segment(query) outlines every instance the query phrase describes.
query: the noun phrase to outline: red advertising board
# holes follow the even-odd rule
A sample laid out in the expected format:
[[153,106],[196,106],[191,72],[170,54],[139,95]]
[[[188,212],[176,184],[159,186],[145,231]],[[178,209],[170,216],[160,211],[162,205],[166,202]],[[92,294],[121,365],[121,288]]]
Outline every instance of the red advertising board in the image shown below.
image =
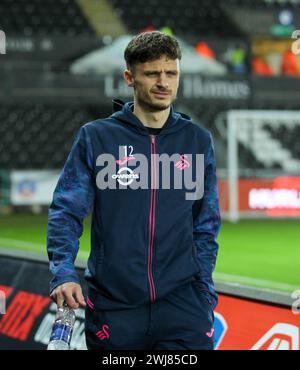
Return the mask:
[[300,326],[300,316],[293,313],[291,308],[277,307],[270,304],[260,303],[244,299],[226,296],[221,294],[215,316],[215,340],[217,349],[224,350],[229,350],[233,349],[242,350],[299,350]]
[[[282,216],[286,217],[291,216],[300,216],[300,177],[289,177],[284,176],[271,179],[238,179],[238,210],[242,213],[255,213],[260,212],[268,216]],[[228,180],[219,180],[220,207],[223,212],[229,212],[229,195]]]
[[[48,295],[49,272],[47,264],[39,262],[24,261],[0,256],[0,290],[6,297],[6,312],[0,315],[0,349],[46,349],[49,339],[56,312],[56,305],[52,303]],[[299,349],[300,316],[293,313],[290,307],[281,307],[266,303],[256,302],[246,298],[237,298],[219,293],[219,303],[215,311],[214,337],[216,349],[224,350],[231,349],[243,350],[258,349]],[[79,308],[76,312],[76,320],[70,349],[86,349],[84,327],[85,311]],[[86,291],[86,282],[82,280],[83,291]],[[83,270],[78,268],[78,272],[82,279]],[[18,272],[19,279],[15,279]]]

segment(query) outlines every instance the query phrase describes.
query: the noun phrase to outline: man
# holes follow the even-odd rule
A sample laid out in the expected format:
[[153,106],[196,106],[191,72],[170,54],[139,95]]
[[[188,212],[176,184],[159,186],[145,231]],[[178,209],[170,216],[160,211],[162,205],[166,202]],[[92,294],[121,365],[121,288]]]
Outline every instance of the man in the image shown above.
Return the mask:
[[[48,235],[48,252],[51,271],[54,277],[50,285],[51,296],[60,307],[65,300],[70,307],[86,306],[86,336],[88,349],[213,349],[213,311],[217,303],[212,276],[215,265],[218,248],[216,240],[220,225],[217,185],[213,146],[211,136],[207,131],[192,122],[186,115],[174,112],[172,104],[175,100],[179,83],[181,51],[176,38],[154,31],[140,34],[132,39],[125,50],[126,69],[124,78],[128,86],[133,87],[134,103],[114,102],[115,113],[108,118],[96,120],[82,127],[73,146],[57,185],[49,212]],[[85,275],[88,285],[87,306],[74,267],[83,221],[93,207],[91,246],[91,251]],[[204,194],[194,200],[188,199],[186,186],[179,188],[175,186],[175,177],[191,173],[201,182],[202,171],[195,161],[196,155],[204,155]],[[159,179],[167,173],[164,162],[160,168],[158,154],[175,158],[170,172],[168,188],[161,186]],[[148,167],[138,166],[144,157]]]

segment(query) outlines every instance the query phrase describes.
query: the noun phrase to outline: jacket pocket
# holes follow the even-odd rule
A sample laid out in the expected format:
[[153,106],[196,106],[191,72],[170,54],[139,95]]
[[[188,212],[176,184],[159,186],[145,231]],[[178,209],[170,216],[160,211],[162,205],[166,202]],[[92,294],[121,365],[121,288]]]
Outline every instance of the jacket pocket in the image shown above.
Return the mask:
[[212,300],[210,296],[210,293],[202,287],[203,286],[198,285],[198,280],[194,280],[193,282],[192,280],[192,285],[193,285],[195,289],[204,301],[213,309],[213,304]]

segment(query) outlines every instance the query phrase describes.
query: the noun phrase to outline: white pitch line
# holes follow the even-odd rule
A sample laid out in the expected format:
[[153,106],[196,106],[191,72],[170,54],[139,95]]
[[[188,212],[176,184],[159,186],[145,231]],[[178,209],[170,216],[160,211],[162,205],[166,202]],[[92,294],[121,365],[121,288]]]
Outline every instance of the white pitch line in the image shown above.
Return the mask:
[[249,277],[245,276],[231,274],[216,272],[213,275],[216,280],[231,282],[236,283],[243,283],[247,285],[257,286],[267,288],[278,289],[288,291],[292,291],[296,290],[300,288],[300,284],[298,285],[299,286],[290,284],[273,281],[268,280]]

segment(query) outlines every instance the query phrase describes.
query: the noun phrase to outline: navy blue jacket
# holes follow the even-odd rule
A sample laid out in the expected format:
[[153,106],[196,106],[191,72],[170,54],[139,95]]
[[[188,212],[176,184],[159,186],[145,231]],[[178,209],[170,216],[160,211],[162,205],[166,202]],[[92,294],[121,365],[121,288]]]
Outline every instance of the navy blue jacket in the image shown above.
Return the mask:
[[[193,280],[203,290],[214,308],[218,302],[212,277],[218,251],[217,236],[220,226],[220,219],[216,172],[212,138],[209,132],[192,122],[189,117],[181,113],[175,113],[172,107],[167,121],[158,135],[150,135],[146,127],[133,113],[133,103],[123,103],[114,100],[114,113],[109,118],[96,120],[86,124],[80,130],[60,176],[49,211],[47,235],[47,247],[51,271],[53,278],[50,284],[50,292],[56,287],[66,282],[79,282],[74,266],[79,246],[79,239],[82,234],[84,218],[92,211],[91,248],[85,275],[89,288],[89,294],[99,308],[108,309],[127,307],[133,307],[146,302],[155,302],[180,285]],[[204,154],[204,194],[201,199],[187,200],[185,196],[187,190],[184,186],[180,189],[175,189],[173,171],[195,171],[194,158],[196,154]],[[135,162],[132,157],[139,153],[147,157],[149,165],[147,171],[152,187],[135,189],[121,184],[127,181],[135,182],[139,179],[125,175],[134,175],[139,163]],[[179,160],[174,162],[170,172],[170,188],[166,189],[159,185],[159,180],[162,170],[154,155],[163,153],[174,156]],[[100,163],[98,156],[109,152],[115,159],[115,168],[108,169],[107,163]],[[107,172],[106,179],[114,177],[115,188],[100,189],[99,184],[105,180],[105,169]],[[124,157],[119,158],[120,150]]]

